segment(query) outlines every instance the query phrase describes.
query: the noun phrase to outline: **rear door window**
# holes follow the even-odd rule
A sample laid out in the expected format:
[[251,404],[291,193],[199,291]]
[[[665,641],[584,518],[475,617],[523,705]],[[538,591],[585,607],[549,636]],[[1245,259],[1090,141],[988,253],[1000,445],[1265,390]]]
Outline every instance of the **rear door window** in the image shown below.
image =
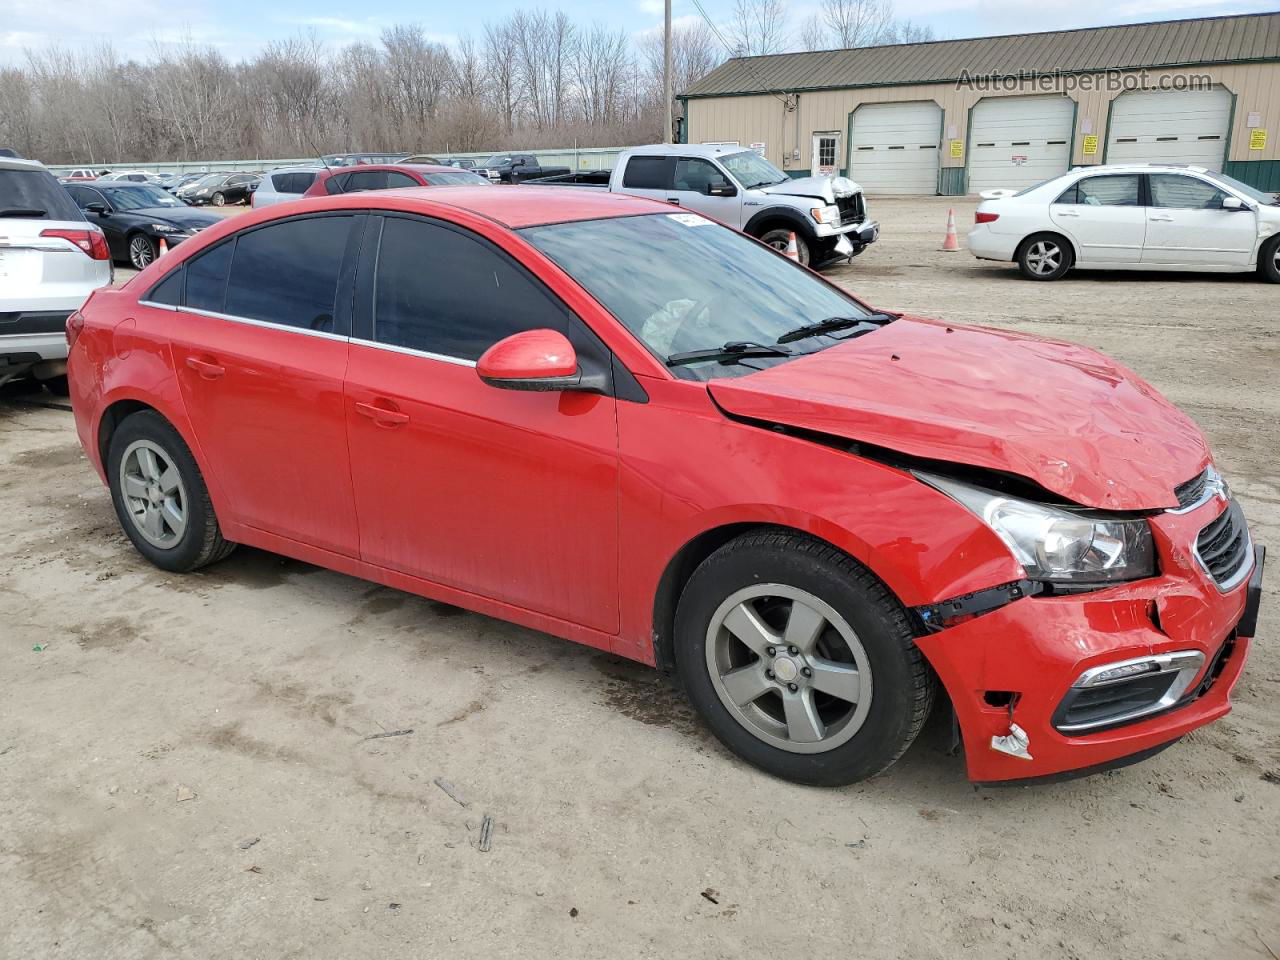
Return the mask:
[[64,187],[48,171],[37,169],[0,169],[0,216],[23,217],[61,221],[83,221],[85,217]]
[[191,308],[218,313],[224,312],[227,281],[235,241],[226,241],[192,258],[186,265],[187,280],[186,285],[185,305]]
[[672,188],[674,159],[670,157],[637,155],[629,158],[625,167],[623,184],[624,188],[663,190]]
[[227,289],[225,314],[326,333],[335,333],[334,315],[337,287],[353,216],[326,216],[305,218],[274,223],[237,236]]
[[352,192],[368,190],[379,190],[386,189],[388,185],[388,176],[387,171],[359,171],[349,175],[343,188],[343,192]]
[[1084,178],[1076,183],[1077,197],[1074,201],[1059,200],[1064,203],[1073,202],[1080,205],[1091,206],[1140,206],[1140,184],[1139,175],[1134,175],[1107,175]]

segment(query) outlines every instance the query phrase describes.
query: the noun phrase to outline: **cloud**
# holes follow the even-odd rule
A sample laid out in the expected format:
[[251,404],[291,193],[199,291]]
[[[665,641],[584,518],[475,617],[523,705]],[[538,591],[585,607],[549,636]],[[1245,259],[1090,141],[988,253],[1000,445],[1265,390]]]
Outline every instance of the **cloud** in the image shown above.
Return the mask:
[[300,26],[313,27],[319,30],[335,32],[355,36],[370,36],[377,35],[384,28],[385,24],[379,21],[369,20],[351,20],[338,17],[321,16],[292,18],[288,17],[277,18],[277,22]]
[[650,15],[660,15],[664,13],[665,7],[665,0],[638,0],[637,6],[641,12]]
[[[704,23],[703,19],[697,14],[673,17],[672,22],[673,32]],[[638,40],[653,36],[661,36],[664,29],[664,24],[660,22],[654,25],[635,32],[634,36]]]

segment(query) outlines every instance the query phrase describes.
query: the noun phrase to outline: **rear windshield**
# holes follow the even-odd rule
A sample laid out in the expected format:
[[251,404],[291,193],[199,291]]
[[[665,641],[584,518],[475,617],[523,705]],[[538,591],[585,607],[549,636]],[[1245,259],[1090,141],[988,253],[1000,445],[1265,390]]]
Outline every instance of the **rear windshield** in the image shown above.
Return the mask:
[[45,219],[60,221],[83,221],[85,217],[66,190],[51,174],[43,170],[26,170],[0,169],[0,217],[21,217]]

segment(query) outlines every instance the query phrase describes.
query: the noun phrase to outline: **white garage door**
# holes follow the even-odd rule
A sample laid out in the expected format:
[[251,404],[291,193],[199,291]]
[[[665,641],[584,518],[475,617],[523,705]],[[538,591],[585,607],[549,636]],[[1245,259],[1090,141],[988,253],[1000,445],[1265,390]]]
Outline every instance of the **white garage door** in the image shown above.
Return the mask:
[[1231,94],[1223,88],[1201,91],[1147,91],[1122,94],[1113,102],[1106,158],[1107,163],[1142,162],[1158,162],[1198,165],[1219,172],[1223,163],[1231,109]]
[[938,189],[939,143],[941,128],[941,108],[933,102],[865,104],[854,111],[850,151],[850,177],[860,184],[868,194],[912,194],[935,195]]
[[1070,162],[1070,143],[1074,118],[1074,101],[1062,96],[987,98],[973,108],[969,138],[970,146],[967,181],[970,194],[995,188],[1020,189],[1067,172]]

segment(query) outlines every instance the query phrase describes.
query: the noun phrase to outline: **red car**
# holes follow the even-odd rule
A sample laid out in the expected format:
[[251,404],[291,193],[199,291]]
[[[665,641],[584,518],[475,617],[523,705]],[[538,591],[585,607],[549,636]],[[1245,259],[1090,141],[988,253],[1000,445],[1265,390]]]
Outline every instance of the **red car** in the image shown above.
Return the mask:
[[469,171],[442,165],[412,164],[386,164],[327,168],[318,173],[310,187],[303,193],[302,197],[318,197],[369,190],[380,190],[421,186],[477,186],[490,184],[487,179]]
[[116,290],[99,290],[68,323],[70,387],[81,443],[109,488],[123,529],[143,555],[165,570],[186,571],[222,559],[240,542],[538,629],[676,672],[705,721],[732,751],[775,775],[812,784],[846,784],[888,768],[915,739],[942,689],[953,707],[974,781],[1037,778],[1133,762],[1226,713],[1256,628],[1263,559],[1196,426],[1140,378],[1090,349],[1010,332],[954,325],[875,310],[754,240],[706,219],[644,198],[536,187],[510,192],[481,187],[334,195],[305,208],[271,207],[211,226]]

